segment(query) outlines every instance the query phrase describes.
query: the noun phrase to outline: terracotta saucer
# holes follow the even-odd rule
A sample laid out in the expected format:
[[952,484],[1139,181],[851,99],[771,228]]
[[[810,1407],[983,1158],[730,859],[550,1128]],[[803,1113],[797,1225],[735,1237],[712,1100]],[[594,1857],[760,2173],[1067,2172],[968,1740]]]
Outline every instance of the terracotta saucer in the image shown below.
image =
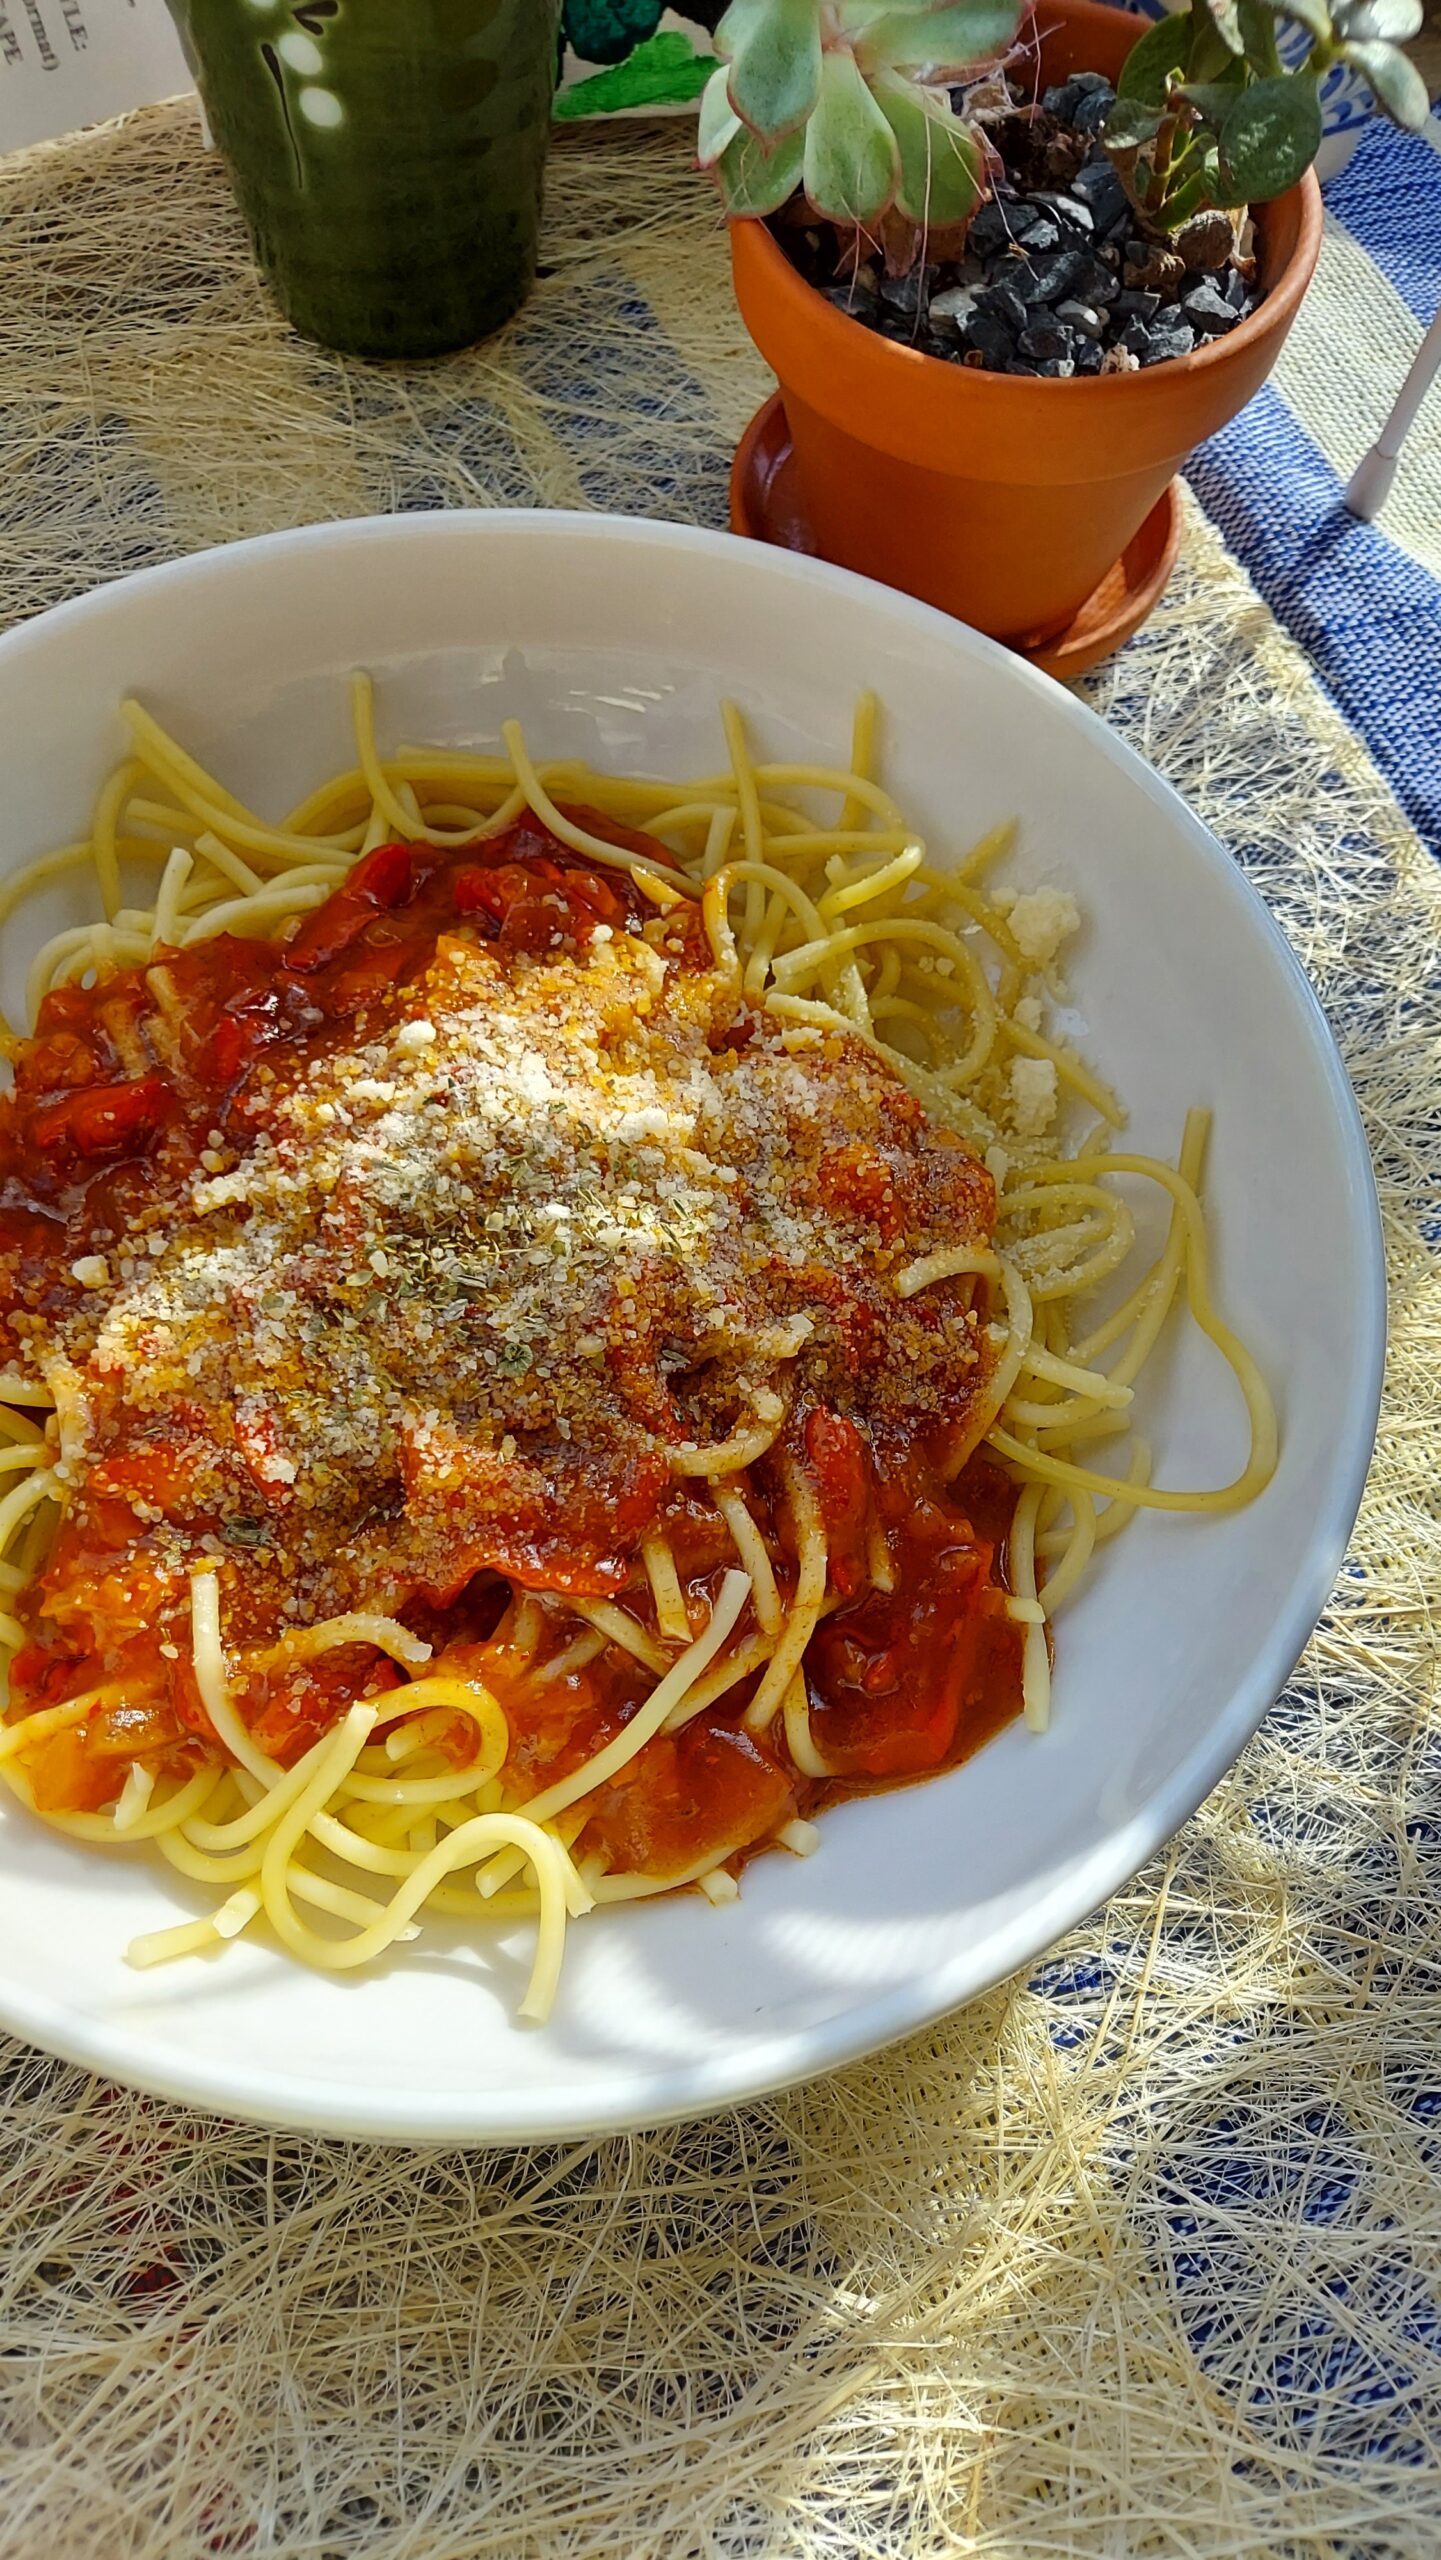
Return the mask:
[[[1170,484],[1122,556],[1064,629],[1041,644],[1015,650],[1035,667],[1064,681],[1080,676],[1131,637],[1159,599],[1173,568],[1180,540],[1181,520],[1177,483]],[[793,466],[792,445],[781,396],[777,392],[758,410],[737,447],[730,483],[730,517],[733,532],[812,556],[816,547],[801,507]]]

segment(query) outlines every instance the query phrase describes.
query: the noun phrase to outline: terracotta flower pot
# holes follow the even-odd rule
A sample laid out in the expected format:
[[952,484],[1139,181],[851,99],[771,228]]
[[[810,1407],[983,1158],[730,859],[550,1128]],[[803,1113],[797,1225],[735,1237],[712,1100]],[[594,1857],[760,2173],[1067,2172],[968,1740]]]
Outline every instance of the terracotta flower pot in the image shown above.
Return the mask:
[[[761,221],[731,223],[735,291],[749,333],[779,378],[790,429],[799,495],[821,556],[930,601],[976,627],[1011,642],[1034,642],[1062,629],[1126,549],[1188,453],[1241,409],[1271,371],[1315,266],[1323,227],[1319,187],[1311,175],[1258,214],[1263,299],[1249,318],[1191,355],[1128,374],[1057,380],[1010,376],[953,364],[884,338],[838,310],[803,280]],[[1046,0],[1040,49],[1043,87],[1085,68],[1114,77],[1149,22],[1093,0]]]

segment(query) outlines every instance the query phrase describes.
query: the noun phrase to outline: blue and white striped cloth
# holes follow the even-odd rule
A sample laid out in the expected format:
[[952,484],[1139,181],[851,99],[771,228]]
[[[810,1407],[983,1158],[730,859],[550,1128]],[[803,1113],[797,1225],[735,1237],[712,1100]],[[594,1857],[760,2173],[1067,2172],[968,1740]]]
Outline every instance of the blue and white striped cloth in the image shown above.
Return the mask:
[[1441,305],[1441,115],[1434,115],[1422,136],[1401,133],[1378,118],[1369,124],[1349,162],[1326,188],[1326,237],[1317,276],[1273,378],[1237,419],[1195,455],[1187,476],[1278,620],[1303,648],[1353,729],[1362,737],[1419,833],[1441,857],[1441,381],[1433,386],[1412,429],[1393,492],[1376,524],[1360,523],[1345,511],[1340,496],[1351,473],[1378,433],[1423,333]]

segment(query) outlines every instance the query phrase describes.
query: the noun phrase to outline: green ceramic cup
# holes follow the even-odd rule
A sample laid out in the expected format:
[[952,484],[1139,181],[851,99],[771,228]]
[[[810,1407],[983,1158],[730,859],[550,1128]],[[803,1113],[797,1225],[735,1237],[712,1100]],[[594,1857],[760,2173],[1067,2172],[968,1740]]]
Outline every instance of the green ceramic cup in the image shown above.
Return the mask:
[[522,303],[534,276],[543,168],[558,59],[560,0],[169,0],[215,139],[229,170],[261,266],[290,322],[301,334],[337,350],[372,357],[425,357],[468,345],[502,325]]

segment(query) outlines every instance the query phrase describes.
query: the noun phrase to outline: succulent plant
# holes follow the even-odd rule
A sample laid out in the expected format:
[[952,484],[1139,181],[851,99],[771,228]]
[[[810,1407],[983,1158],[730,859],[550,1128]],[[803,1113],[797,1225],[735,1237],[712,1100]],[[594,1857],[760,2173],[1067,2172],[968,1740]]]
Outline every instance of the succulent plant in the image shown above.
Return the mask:
[[702,166],[714,169],[729,213],[768,215],[800,189],[817,214],[840,225],[871,229],[893,212],[910,224],[934,230],[966,220],[985,192],[988,152],[978,128],[953,111],[947,83],[1009,50],[1021,15],[1018,0],[788,0],[732,0],[715,33],[722,62],[702,98],[698,155]]
[[[697,158],[716,175],[728,213],[765,216],[801,193],[816,216],[872,235],[885,226],[892,264],[897,230],[922,238],[966,223],[986,192],[991,156],[979,123],[953,107],[952,86],[1005,57],[1016,37],[1024,0],[732,0],[715,33],[721,60],[702,97]],[[1422,0],[1189,0],[1189,7],[1150,26],[1128,57],[1103,139],[1143,227],[1168,236],[1194,220],[1272,198],[1298,182],[1322,141],[1319,81],[1339,61],[1358,71],[1393,120],[1419,130],[1428,113],[1425,85],[1398,46],[1421,28]],[[1299,65],[1287,68],[1276,41],[1281,18],[1303,27],[1311,42]]]
[[[1113,162],[1147,228],[1166,235],[1202,214],[1268,200],[1297,183],[1313,161],[1322,139],[1320,77],[1339,61],[1358,71],[1393,121],[1420,130],[1429,114],[1426,89],[1417,70],[1396,47],[1422,27],[1422,0],[1418,0],[1192,0],[1185,12],[1156,21],[1128,56],[1103,138]],[[1303,27],[1312,41],[1300,63],[1288,70],[1277,45],[1277,20],[1285,18]]]

